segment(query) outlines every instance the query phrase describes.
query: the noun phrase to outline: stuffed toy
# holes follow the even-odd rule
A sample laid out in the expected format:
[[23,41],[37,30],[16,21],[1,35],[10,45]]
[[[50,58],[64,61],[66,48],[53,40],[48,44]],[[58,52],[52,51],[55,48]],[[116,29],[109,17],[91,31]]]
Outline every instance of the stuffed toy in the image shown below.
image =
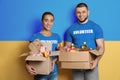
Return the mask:
[[30,50],[29,54],[31,55],[38,56],[42,56],[48,58],[49,56],[49,51],[47,51],[47,48],[41,43],[39,39],[35,39],[34,41],[29,44],[29,48]]

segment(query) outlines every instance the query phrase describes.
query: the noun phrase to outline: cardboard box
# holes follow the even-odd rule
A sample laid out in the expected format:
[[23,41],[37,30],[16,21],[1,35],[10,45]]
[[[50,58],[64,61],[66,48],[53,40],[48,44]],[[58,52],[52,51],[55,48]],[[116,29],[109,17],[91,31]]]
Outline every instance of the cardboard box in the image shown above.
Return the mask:
[[[42,56],[38,56],[28,55],[28,53],[22,54],[20,55],[21,57],[26,56],[26,57],[25,61],[29,61],[29,64],[35,68],[37,74],[48,75],[49,75],[50,71],[51,73],[51,56],[58,56],[59,55],[59,51],[53,51],[55,52],[51,52],[50,56],[49,54],[50,57],[48,58],[46,58]],[[48,51],[51,51],[52,49],[52,44],[50,43],[41,43],[45,46],[46,46]]]
[[92,51],[83,51],[69,52],[62,51],[59,56],[60,66],[60,68],[65,69],[91,69],[92,64],[91,66],[90,62],[96,58],[96,56],[99,56],[100,55],[98,51],[94,50],[90,50]]
[[45,58],[41,56],[26,56],[28,57],[24,60],[29,61],[29,64],[35,68],[37,74],[39,74],[48,75],[51,71],[51,59],[49,58]]
[[[30,62],[28,63],[36,69],[36,73],[39,74],[45,75],[49,75],[50,71],[51,73],[51,67],[52,69],[51,64],[51,58],[49,58],[51,57],[47,58],[40,56],[34,56],[28,55],[30,56],[27,56],[25,60]],[[50,56],[58,56],[59,55],[59,51],[54,51],[56,52],[52,52]]]

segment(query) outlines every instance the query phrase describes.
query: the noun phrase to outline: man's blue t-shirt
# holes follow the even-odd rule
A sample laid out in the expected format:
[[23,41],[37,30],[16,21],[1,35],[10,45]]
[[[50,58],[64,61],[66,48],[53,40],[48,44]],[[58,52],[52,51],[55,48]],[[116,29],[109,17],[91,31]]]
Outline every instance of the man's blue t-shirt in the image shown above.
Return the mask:
[[[55,33],[51,33],[53,34],[50,36],[44,36],[44,35],[40,33],[37,33],[33,35],[30,40],[31,42],[35,40],[35,39],[39,39],[41,42],[48,42],[52,43],[52,51],[55,51],[57,46],[58,46],[59,43],[61,43],[61,39],[59,35]],[[55,63],[54,68],[52,72],[57,72],[57,63],[56,65]],[[53,56],[52,59],[55,59],[57,57]]]
[[74,23],[70,28],[69,27],[66,33],[67,34],[66,37],[66,41],[74,43],[79,49],[85,41],[86,43],[88,48],[96,49],[96,40],[102,38],[103,38],[103,32],[99,25],[98,25],[95,23],[89,20],[87,23],[83,24],[81,24],[78,22]]

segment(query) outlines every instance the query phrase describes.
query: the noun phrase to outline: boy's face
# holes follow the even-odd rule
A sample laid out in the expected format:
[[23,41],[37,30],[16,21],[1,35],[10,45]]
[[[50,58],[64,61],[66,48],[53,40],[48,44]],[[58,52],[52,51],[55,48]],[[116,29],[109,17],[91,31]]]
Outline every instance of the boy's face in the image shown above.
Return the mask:
[[89,12],[87,8],[85,7],[77,7],[76,10],[76,15],[80,23],[84,23],[88,18]]
[[46,15],[45,15],[43,20],[42,21],[43,26],[45,30],[50,31],[51,27],[52,28],[54,21],[54,17],[52,15],[48,14]]

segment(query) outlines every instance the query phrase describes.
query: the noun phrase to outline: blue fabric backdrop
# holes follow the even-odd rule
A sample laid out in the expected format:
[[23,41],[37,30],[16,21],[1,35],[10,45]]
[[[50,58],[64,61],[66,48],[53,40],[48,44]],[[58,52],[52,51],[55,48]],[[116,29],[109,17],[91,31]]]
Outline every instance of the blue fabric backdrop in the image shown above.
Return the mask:
[[55,17],[55,21],[54,25],[52,29],[53,32],[57,32],[63,38],[64,33],[67,28],[72,24],[73,24],[75,20],[76,20],[74,11],[75,7],[79,2],[83,2],[87,3],[89,7],[90,13],[89,19],[94,21],[100,25],[103,28],[104,32],[105,40],[120,40],[119,34],[120,34],[120,12],[120,4],[119,6],[120,0],[0,0],[0,40],[3,41],[10,40],[8,41],[19,40],[23,40],[21,41],[28,40],[31,36],[32,34],[37,32],[41,29],[41,25],[40,21],[42,13],[46,11],[50,11],[54,13]]

